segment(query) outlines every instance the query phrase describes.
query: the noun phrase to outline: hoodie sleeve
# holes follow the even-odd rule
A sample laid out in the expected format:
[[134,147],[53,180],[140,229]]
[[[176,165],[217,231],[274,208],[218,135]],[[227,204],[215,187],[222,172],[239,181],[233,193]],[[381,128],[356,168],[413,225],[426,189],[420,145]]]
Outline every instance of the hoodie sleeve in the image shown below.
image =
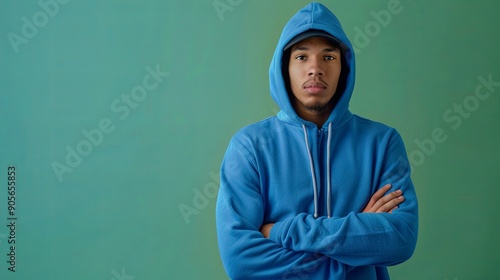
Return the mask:
[[322,217],[315,219],[311,214],[302,214],[276,223],[271,230],[270,239],[287,249],[300,252],[304,251],[321,253],[339,262],[352,266],[377,265],[385,266],[398,264],[410,258],[416,246],[418,226],[418,211],[416,194],[410,176],[411,172],[402,139],[395,131],[382,158],[382,166],[379,178],[380,187],[388,183],[392,184],[392,190],[402,189],[405,200],[392,214],[386,213],[361,213],[351,212],[345,217],[336,217],[330,218]]
[[[287,276],[302,271],[318,270],[323,266],[328,266],[328,270],[332,270],[332,260],[321,254],[295,251],[284,248],[271,240],[263,237],[259,230],[263,222],[264,212],[263,200],[260,192],[259,177],[253,158],[250,153],[233,139],[230,144],[223,161],[221,169],[221,183],[216,208],[216,223],[219,248],[222,261],[226,271],[231,279],[288,279]],[[338,265],[331,273],[341,275],[344,269],[343,265],[334,262],[333,266]]]

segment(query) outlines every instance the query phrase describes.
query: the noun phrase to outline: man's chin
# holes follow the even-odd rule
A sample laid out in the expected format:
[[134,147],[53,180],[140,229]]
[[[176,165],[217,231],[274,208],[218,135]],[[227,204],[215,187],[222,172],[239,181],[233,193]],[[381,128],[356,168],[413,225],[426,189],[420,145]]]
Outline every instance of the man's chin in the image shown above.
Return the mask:
[[310,111],[315,111],[313,112],[321,113],[326,112],[329,108],[329,104],[327,103],[325,104],[309,104],[305,105],[305,108]]

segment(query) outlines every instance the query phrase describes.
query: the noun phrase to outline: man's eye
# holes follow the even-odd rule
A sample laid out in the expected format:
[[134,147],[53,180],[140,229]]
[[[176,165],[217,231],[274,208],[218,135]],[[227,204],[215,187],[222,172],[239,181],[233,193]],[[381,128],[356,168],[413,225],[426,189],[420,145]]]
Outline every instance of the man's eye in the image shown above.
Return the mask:
[[335,60],[335,57],[333,56],[325,56],[325,58],[323,59],[328,60]]
[[295,59],[300,60],[305,60],[306,57],[303,55],[299,55],[295,57],[297,58]]

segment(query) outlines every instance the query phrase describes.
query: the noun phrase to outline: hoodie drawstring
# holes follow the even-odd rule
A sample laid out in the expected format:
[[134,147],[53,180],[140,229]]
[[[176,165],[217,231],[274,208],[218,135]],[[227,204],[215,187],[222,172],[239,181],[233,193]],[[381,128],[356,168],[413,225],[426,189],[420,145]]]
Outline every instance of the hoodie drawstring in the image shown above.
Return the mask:
[[331,136],[332,124],[330,121],[328,128],[327,148],[327,171],[326,169],[327,175],[327,210],[328,218],[331,218],[331,186],[330,157],[330,150]]
[[[308,150],[309,161],[313,185],[314,201],[314,218],[318,218],[318,202],[317,183],[316,179],[314,166],[311,151],[309,146],[308,135],[306,127],[303,123],[302,126],[304,132],[304,136],[307,152]],[[327,212],[328,218],[331,218],[331,189],[330,158],[330,153],[331,133],[332,123],[330,122],[328,127],[327,150]]]
[[312,155],[309,147],[308,134],[306,128],[306,127],[303,123],[302,126],[304,133],[306,148],[308,152],[309,158],[310,167],[313,184],[314,202],[314,218],[316,219],[318,216],[318,200],[316,179]]

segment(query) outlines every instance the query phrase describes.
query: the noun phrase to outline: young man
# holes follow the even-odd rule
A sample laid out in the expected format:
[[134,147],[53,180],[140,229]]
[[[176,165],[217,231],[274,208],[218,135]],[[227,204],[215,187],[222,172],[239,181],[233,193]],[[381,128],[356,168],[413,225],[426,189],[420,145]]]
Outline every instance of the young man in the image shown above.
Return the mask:
[[220,252],[224,266],[231,279],[389,279],[386,266],[398,264],[408,259],[413,253],[416,244],[418,223],[416,195],[410,177],[410,169],[401,137],[393,128],[354,115],[347,109],[354,85],[355,65],[353,48],[336,17],[325,7],[317,3],[311,3],[296,14],[286,25],[278,43],[270,68],[271,95],[281,109],[278,115],[243,128],[232,138],[221,167],[221,183],[216,209],[216,220]]

